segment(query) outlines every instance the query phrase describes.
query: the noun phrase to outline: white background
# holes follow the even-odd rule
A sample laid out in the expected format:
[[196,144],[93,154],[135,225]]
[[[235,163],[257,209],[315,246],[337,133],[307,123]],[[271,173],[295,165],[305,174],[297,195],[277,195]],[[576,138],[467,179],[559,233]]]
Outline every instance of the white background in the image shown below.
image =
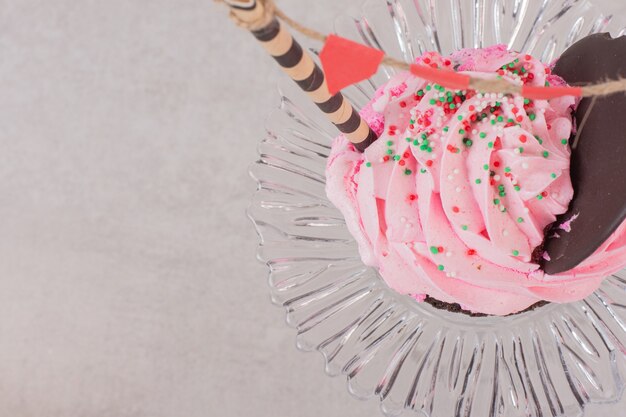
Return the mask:
[[[255,261],[256,236],[244,213],[254,187],[246,168],[255,158],[256,141],[263,135],[263,119],[277,103],[275,85],[280,72],[248,34],[232,26],[224,9],[207,0],[19,0],[0,3],[0,416],[25,417],[131,416],[168,417],[230,416],[361,417],[378,415],[376,402],[357,402],[347,394],[344,380],[325,377],[320,355],[299,353],[294,347],[295,333],[284,325],[283,312],[269,303],[265,268]],[[323,31],[331,31],[331,17],[361,2],[354,0],[283,0],[280,4],[297,19]]]

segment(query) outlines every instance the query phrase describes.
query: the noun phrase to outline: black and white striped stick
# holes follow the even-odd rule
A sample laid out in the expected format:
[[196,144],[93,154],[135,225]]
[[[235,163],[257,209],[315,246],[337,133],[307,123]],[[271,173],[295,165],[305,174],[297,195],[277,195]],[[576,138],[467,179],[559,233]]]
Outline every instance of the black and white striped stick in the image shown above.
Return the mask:
[[294,80],[328,118],[347,138],[362,153],[370,144],[376,140],[377,136],[340,92],[332,96],[328,88],[323,71],[280,22],[274,17],[268,18],[267,23],[263,21],[266,11],[262,2],[257,0],[224,0],[230,7],[234,16],[240,21],[251,25],[251,32],[267,51],[277,62],[288,76]]

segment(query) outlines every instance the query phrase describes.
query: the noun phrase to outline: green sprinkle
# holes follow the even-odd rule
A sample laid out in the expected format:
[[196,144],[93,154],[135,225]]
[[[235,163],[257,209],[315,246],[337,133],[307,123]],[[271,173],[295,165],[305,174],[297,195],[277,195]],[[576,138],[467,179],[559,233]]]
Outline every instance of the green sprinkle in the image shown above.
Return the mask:
[[497,121],[499,122],[503,122],[504,120],[503,116],[498,116]]
[[496,123],[496,120],[491,120],[490,124],[491,123],[493,125],[497,124]]
[[427,85],[426,87],[426,91],[431,91],[432,88],[431,85]]
[[385,152],[389,155],[393,154],[393,150],[389,149]]
[[463,225],[461,226],[462,230],[466,231],[468,230],[468,226],[467,225]]
[[439,252],[437,247],[431,246],[430,249],[431,253],[436,254],[440,253]]
[[367,166],[365,167],[371,167],[372,166],[371,162],[367,162],[365,165]]
[[415,146],[419,145],[419,142],[416,138],[413,142],[414,147]]
[[489,149],[493,148],[494,144],[493,142],[489,142],[488,144],[488,148],[491,148]]
[[513,256],[519,256],[519,251],[517,250],[513,250],[512,252]]
[[540,143],[538,144],[543,144],[543,140],[539,137],[540,136],[534,135],[535,139]]
[[429,153],[432,153],[433,149],[430,147],[429,147],[425,150]]
[[533,113],[532,113],[528,115],[530,120],[533,121],[536,119],[536,115]]
[[417,93],[417,95],[421,97],[425,94],[423,90],[419,90]]
[[442,265],[438,265],[438,270],[443,271],[444,270],[444,266]]
[[541,195],[537,195],[537,199],[540,200],[544,199],[542,198],[544,197],[540,194]]
[[461,115],[460,115],[457,117],[459,121],[462,121],[463,120],[463,116]]
[[520,154],[524,152],[524,148],[522,147],[517,148],[519,149]]
[[430,99],[429,103],[432,105],[435,105],[436,104],[436,100],[434,99]]
[[453,103],[452,102],[449,106],[450,109],[454,110],[456,107],[457,106]]
[[556,179],[557,178],[557,174],[556,173],[552,173],[551,176],[551,178]]
[[426,133],[422,133],[421,138],[425,140],[429,137],[428,136]]
[[481,132],[479,135],[479,137],[483,139],[487,137],[487,134],[485,132]]
[[396,161],[399,161],[401,159],[400,155],[396,155],[392,158]]
[[444,97],[440,97],[439,101],[443,103],[444,102],[446,101],[446,98]]
[[470,147],[473,145],[473,141],[470,139],[467,138],[463,139],[463,142],[465,146]]
[[531,100],[527,98],[525,99],[524,100],[524,104],[528,105],[529,103],[530,105]]
[[392,146],[393,145],[393,141],[388,141],[387,144],[387,146]]
[[489,170],[489,166],[490,165],[486,164],[484,166],[483,164],[483,169],[487,171]]
[[477,179],[475,180],[476,184],[481,184],[482,182],[482,180],[481,179]]
[[407,141],[405,142],[411,142],[412,140],[412,138],[408,137],[404,139]]
[[517,186],[514,186],[515,191],[519,191],[518,192],[521,190],[521,187],[516,185]]
[[500,204],[500,200],[496,198],[496,199],[493,200],[493,204],[495,205],[499,205]]
[[506,213],[507,211],[507,209],[503,207],[503,209],[502,207],[500,211],[503,213]]
[[542,155],[543,155],[544,158],[548,158],[549,154],[549,152],[547,151],[543,151]]
[[519,223],[523,223],[524,221],[525,220],[521,217],[518,217],[517,222]]
[[506,196],[506,192],[504,191],[500,191],[499,193],[500,197],[504,197]]
[[562,139],[561,142],[563,145],[567,145],[569,141],[567,140],[569,139]]
[[511,168],[509,167],[505,167],[505,170],[503,170],[507,173],[510,173],[511,172]]
[[547,80],[545,83],[545,87],[550,87],[550,84]]
[[411,175],[412,173],[413,172],[409,169],[407,169],[404,171],[405,175]]
[[447,126],[443,128],[443,130],[444,132],[448,132],[449,131],[449,127]]
[[466,133],[464,129],[460,129],[459,132],[459,134],[464,135]]
[[427,173],[427,170],[422,168],[421,170],[420,168],[420,172],[423,174]]

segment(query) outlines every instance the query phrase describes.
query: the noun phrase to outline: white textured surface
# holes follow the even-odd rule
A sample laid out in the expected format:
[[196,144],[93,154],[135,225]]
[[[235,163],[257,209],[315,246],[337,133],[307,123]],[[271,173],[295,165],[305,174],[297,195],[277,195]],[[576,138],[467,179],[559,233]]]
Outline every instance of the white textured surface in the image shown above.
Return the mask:
[[[283,312],[269,304],[264,267],[255,262],[256,236],[244,213],[254,186],[246,171],[253,159],[266,114],[278,102],[274,88],[279,72],[248,35],[233,27],[224,10],[208,0],[111,0],[104,2],[89,0],[24,0],[0,3],[0,337],[0,416],[147,416],[154,417],[247,416],[350,417],[377,416],[377,404],[354,401],[346,392],[344,380],[324,377],[321,357],[296,352],[293,332],[283,324]],[[326,31],[331,29],[330,17],[359,2],[347,0],[283,0],[281,4],[295,17]]]

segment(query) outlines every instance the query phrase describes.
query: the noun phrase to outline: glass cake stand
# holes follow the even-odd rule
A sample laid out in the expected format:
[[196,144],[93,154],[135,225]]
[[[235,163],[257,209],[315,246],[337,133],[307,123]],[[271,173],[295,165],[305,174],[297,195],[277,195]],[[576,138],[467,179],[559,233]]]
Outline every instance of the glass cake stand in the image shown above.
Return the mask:
[[[297,330],[297,345],[301,350],[322,352],[329,376],[346,375],[350,393],[359,398],[378,397],[384,415],[421,415],[431,417],[584,417],[586,404],[613,402],[616,412],[625,410],[618,403],[623,393],[626,375],[626,271],[607,278],[601,288],[584,301],[563,305],[551,304],[517,316],[475,318],[436,309],[425,303],[418,303],[389,289],[374,270],[362,264],[356,245],[340,213],[325,196],[325,165],[335,131],[322,115],[289,80],[280,86],[281,107],[268,118],[266,138],[259,143],[259,159],[250,170],[259,187],[248,211],[261,239],[257,257],[268,265],[272,301],[286,310],[288,324]],[[551,63],[567,46],[590,33],[610,31],[615,36],[626,33],[624,21],[605,13],[589,0],[370,0],[364,4],[360,17],[342,16],[336,22],[336,33],[386,51],[389,55],[409,61],[426,51],[450,52],[463,47],[481,47],[502,43]],[[358,107],[365,105],[375,90],[394,73],[393,68],[382,68],[374,77],[346,90],[346,96]]]

